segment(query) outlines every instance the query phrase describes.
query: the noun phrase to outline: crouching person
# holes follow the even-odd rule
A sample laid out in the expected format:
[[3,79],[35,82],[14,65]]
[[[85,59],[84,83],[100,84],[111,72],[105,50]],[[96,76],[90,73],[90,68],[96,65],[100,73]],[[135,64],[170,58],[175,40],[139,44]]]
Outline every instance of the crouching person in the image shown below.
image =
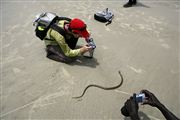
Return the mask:
[[86,29],[86,24],[81,20],[77,18],[71,19],[64,17],[59,17],[54,14],[50,13],[46,13],[39,15],[36,19],[34,23],[36,27],[36,36],[37,36],[42,40],[44,40],[46,47],[47,56],[48,58],[56,61],[65,63],[69,63],[73,62],[76,58],[77,56],[82,55],[87,52],[92,50],[91,46],[89,46],[85,45],[80,48],[76,48],[76,43],[77,45],[78,38],[82,37],[86,39],[84,40],[88,40],[90,37],[90,35]]

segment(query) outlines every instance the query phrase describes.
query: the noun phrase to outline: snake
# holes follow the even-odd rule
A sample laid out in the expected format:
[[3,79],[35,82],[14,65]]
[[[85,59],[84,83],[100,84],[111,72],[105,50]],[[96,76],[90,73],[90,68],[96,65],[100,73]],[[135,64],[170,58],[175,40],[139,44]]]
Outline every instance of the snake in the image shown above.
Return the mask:
[[119,84],[115,86],[111,87],[104,87],[99,85],[93,84],[91,84],[86,87],[81,95],[76,97],[71,97],[74,99],[78,99],[83,97],[86,92],[88,88],[92,87],[96,87],[104,90],[113,90],[119,88],[123,83],[124,79],[121,73],[121,71],[118,71],[119,74],[121,78],[121,80]]

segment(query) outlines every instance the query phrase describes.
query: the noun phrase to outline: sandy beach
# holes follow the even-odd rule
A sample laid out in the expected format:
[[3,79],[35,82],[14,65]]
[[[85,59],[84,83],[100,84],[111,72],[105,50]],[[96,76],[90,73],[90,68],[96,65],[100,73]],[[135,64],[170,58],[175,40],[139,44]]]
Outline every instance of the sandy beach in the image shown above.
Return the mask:
[[[70,119],[93,120],[131,120],[122,115],[120,110],[126,100],[134,93],[138,93],[143,89],[147,89],[155,94],[160,101],[171,111],[180,118],[180,90],[179,67],[180,63],[179,40],[180,31],[179,30],[180,0],[139,0],[136,6],[129,8],[122,8],[127,1],[123,0],[68,0],[35,0],[31,1],[27,0],[22,1],[10,0],[1,0],[0,15],[1,41],[0,39],[1,62],[0,85],[1,89],[0,119],[5,120],[56,120]],[[89,59],[81,57],[75,62],[71,64],[67,64],[56,62],[46,58],[45,46],[43,41],[39,40],[35,35],[34,28],[32,24],[36,15],[43,12],[53,12],[60,16],[64,16],[72,18],[79,18],[85,21],[97,46],[93,59]],[[159,110],[148,105],[144,106],[139,105],[139,114],[142,120],[166,120]],[[87,85],[92,84],[96,84],[108,87],[117,85],[120,81],[118,70],[120,70],[124,78],[123,85],[117,89],[108,91],[96,88],[89,88],[82,99],[71,99],[75,96],[79,96]],[[107,26],[103,23],[94,20],[94,13],[104,10],[108,7],[115,15],[111,24]],[[77,45],[85,45],[84,39],[80,38]]]

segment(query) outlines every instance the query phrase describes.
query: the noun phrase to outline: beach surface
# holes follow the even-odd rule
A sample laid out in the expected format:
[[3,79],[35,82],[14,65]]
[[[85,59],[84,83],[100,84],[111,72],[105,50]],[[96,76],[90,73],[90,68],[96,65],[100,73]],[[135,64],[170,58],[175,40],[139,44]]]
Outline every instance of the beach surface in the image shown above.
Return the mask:
[[[139,93],[143,89],[147,89],[155,94],[160,101],[171,111],[180,118],[180,91],[179,66],[180,62],[179,55],[180,55],[179,48],[180,32],[179,30],[180,0],[139,0],[136,6],[129,8],[122,8],[127,1],[115,0],[81,0],[77,1],[69,0],[50,1],[46,0],[19,1],[13,0],[1,0],[0,14],[1,22],[0,26],[1,30],[1,41],[0,45],[1,57],[1,75],[0,83],[1,89],[0,119],[5,120],[56,120],[67,119],[96,120],[131,120],[122,115],[120,110],[126,100],[135,93]],[[46,58],[45,46],[43,42],[35,36],[34,28],[32,24],[36,15],[43,12],[53,12],[60,16],[64,16],[72,18],[79,18],[85,21],[97,47],[95,50],[93,59],[79,57],[77,61],[71,64],[67,64],[56,62]],[[140,105],[139,112],[141,119],[146,120],[166,120],[158,109],[145,105]],[[94,20],[94,13],[104,10],[108,7],[115,15],[111,24],[107,26],[103,23]],[[107,87],[116,86],[120,81],[120,77],[117,71],[121,71],[124,78],[124,82],[120,88],[113,90],[104,90],[97,88],[89,88],[81,99],[72,99],[72,97],[81,95],[86,86],[90,84],[96,84]],[[84,39],[80,38],[77,45],[85,45]]]

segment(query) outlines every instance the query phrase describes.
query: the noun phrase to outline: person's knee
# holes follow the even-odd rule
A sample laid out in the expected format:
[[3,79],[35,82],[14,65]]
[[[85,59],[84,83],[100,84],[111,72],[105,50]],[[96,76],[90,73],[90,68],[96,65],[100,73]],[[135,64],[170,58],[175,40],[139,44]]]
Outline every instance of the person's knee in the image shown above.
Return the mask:
[[64,54],[61,49],[62,48],[60,48],[56,46],[48,46],[46,50],[47,54],[46,57],[53,60],[60,62],[62,62],[68,64],[69,64],[75,61],[76,59],[76,57],[69,57],[65,55]]
[[73,63],[75,60],[74,58],[66,57],[66,60],[65,58],[64,63],[69,64]]

